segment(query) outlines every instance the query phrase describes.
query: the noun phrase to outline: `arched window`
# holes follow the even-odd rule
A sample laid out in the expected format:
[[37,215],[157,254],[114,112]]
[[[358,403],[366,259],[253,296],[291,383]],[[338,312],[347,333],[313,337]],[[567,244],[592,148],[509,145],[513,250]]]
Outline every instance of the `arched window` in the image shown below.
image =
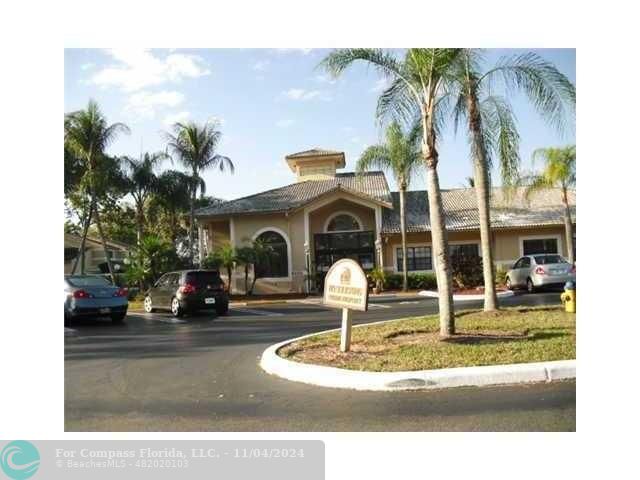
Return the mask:
[[283,236],[279,233],[275,231],[269,230],[260,234],[256,239],[268,247],[268,254],[263,257],[256,267],[259,269],[261,277],[288,277],[288,263],[287,244]]
[[362,229],[358,221],[352,215],[344,213],[346,214],[339,214],[333,217],[329,222],[326,229],[327,232],[352,231],[358,231]]

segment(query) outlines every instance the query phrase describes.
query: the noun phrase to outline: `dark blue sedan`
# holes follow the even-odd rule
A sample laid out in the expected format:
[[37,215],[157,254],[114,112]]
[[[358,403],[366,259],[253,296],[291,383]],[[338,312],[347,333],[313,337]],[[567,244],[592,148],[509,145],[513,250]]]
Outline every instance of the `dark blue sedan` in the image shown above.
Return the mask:
[[114,323],[120,322],[125,318],[128,307],[128,289],[113,285],[103,277],[95,275],[65,275],[64,282],[65,305],[64,310],[65,325],[69,325],[74,318],[85,317],[110,317]]

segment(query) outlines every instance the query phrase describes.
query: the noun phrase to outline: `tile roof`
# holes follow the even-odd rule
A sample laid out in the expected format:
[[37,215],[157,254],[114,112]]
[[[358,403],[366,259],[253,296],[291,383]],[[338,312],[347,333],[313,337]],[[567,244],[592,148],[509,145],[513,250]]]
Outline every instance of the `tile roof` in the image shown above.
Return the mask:
[[[552,225],[563,225],[563,208],[560,189],[549,189],[535,193],[527,200],[524,195],[524,189],[518,189],[509,197],[502,188],[493,188],[491,199],[491,220],[493,228],[507,228]],[[447,230],[466,230],[479,228],[479,223],[475,191],[471,188],[442,190],[446,226]],[[409,191],[406,198],[407,232],[424,232],[430,230],[427,195],[426,191]],[[382,233],[400,233],[399,196],[398,192],[392,192],[394,210],[383,208]],[[575,220],[575,190],[569,193],[569,201]]]
[[196,211],[196,217],[204,217],[228,215],[247,213],[265,213],[286,211],[298,208],[329,192],[339,188],[391,205],[391,196],[387,182],[383,172],[375,171],[358,176],[354,173],[344,173],[336,174],[335,178],[324,180],[312,180],[294,183],[289,185],[233,200],[214,206],[202,208]]
[[344,152],[317,148],[314,148],[309,150],[298,152],[290,154],[285,157],[287,159],[292,159],[312,157],[325,156],[331,156],[340,155],[344,156]]

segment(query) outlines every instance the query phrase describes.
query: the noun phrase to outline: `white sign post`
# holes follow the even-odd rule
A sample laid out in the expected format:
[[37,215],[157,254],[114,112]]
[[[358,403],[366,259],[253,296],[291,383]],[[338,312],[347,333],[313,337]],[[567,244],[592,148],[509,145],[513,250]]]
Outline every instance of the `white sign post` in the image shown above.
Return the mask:
[[367,311],[368,307],[368,282],[364,272],[358,263],[351,259],[341,259],[332,265],[325,278],[323,303],[330,307],[342,309],[342,321],[340,351],[345,352],[350,351],[352,320],[352,310]]

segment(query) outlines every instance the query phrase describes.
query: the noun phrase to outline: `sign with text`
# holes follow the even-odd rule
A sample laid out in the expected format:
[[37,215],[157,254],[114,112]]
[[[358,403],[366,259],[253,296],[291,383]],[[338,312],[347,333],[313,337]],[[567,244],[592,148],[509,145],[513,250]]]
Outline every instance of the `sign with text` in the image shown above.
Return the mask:
[[325,278],[324,287],[324,296],[323,303],[329,307],[340,308],[345,308],[353,310],[366,311],[368,307],[368,282],[365,273],[359,264],[355,261],[351,259],[341,259],[332,265]]

